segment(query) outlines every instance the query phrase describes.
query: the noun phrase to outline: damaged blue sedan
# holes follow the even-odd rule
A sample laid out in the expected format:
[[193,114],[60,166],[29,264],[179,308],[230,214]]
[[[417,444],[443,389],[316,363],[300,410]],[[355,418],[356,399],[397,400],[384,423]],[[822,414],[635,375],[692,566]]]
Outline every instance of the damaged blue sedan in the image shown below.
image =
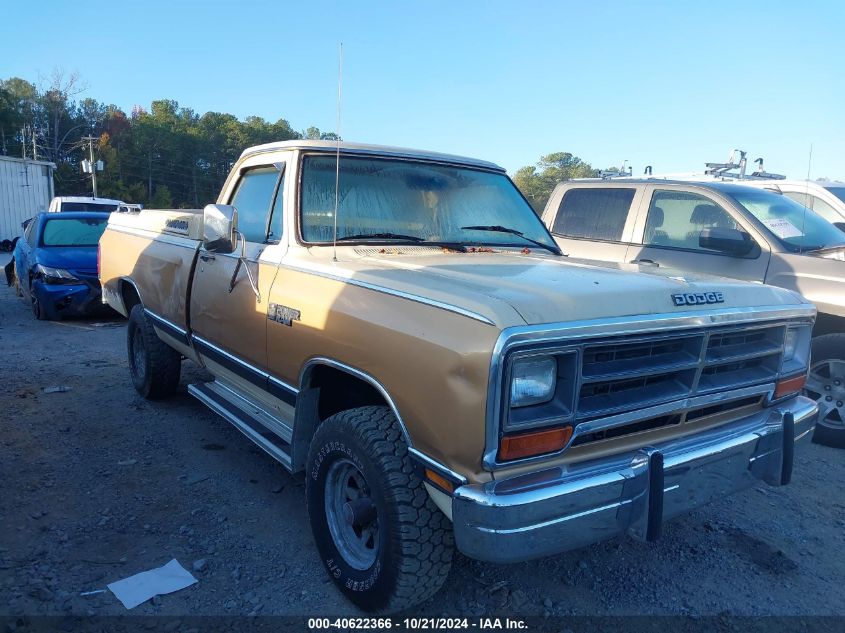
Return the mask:
[[23,235],[16,243],[13,256],[13,281],[19,293],[30,301],[36,319],[56,320],[66,316],[82,316],[108,313],[101,301],[101,291],[97,268],[98,242],[107,225],[109,214],[97,212],[64,212],[60,213],[41,213],[27,223]]

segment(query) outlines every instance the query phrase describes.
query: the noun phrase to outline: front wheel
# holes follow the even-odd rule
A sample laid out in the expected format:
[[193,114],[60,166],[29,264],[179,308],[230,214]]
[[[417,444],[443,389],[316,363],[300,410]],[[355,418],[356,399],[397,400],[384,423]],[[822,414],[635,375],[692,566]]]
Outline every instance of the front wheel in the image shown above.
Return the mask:
[[149,320],[145,315],[141,305],[137,304],[131,310],[127,328],[127,348],[130,371],[133,384],[139,394],[148,399],[160,399],[172,395],[178,387],[181,373],[181,354],[161,341]]
[[812,359],[805,390],[806,394],[818,403],[820,412],[813,438],[816,443],[839,448],[845,448],[845,334],[829,334],[814,338],[812,342]]
[[36,320],[48,320],[49,316],[31,285],[30,286],[30,299],[33,315]]
[[450,522],[432,502],[421,480],[415,474],[396,417],[388,407],[368,406],[340,412],[327,419],[316,432],[309,451],[306,484],[306,495],[311,526],[317,547],[327,571],[338,587],[351,601],[364,610],[389,613],[403,610],[425,601],[437,592],[449,574],[454,546]]

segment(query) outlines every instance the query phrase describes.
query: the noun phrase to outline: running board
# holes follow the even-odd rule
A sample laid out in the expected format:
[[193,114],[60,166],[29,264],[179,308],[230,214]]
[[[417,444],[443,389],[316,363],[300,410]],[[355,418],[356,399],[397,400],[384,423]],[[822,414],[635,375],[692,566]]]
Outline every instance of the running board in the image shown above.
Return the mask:
[[256,406],[232,390],[216,381],[207,383],[188,384],[188,392],[216,413],[227,420],[269,455],[284,465],[289,471],[292,467],[290,439],[292,435],[290,427],[281,420],[272,416],[264,410]]

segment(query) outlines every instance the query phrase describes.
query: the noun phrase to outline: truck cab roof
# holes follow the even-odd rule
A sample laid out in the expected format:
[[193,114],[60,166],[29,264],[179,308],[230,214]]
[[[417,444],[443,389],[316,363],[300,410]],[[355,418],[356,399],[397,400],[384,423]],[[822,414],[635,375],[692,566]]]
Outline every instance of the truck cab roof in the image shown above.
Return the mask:
[[399,147],[357,143],[343,141],[339,142],[326,140],[292,140],[265,144],[247,148],[241,155],[241,159],[258,154],[286,150],[301,150],[333,153],[339,150],[345,154],[354,153],[377,156],[407,158],[463,165],[502,172],[506,171],[503,167],[491,162],[463,156]]

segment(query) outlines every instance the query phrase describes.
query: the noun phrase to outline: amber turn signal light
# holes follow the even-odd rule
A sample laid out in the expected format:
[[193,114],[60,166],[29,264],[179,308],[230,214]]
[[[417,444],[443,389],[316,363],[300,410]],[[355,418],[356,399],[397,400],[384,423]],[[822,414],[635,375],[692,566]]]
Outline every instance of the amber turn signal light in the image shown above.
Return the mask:
[[425,468],[425,478],[430,482],[434,484],[438,487],[449,493],[454,492],[455,487],[453,483],[446,478],[429,468]]
[[572,427],[564,427],[530,432],[507,436],[503,437],[500,442],[499,457],[500,461],[506,461],[555,452],[565,447],[572,435],[573,431]]
[[777,383],[774,395],[775,400],[776,399],[799,392],[804,386],[807,378],[806,374],[783,380]]

